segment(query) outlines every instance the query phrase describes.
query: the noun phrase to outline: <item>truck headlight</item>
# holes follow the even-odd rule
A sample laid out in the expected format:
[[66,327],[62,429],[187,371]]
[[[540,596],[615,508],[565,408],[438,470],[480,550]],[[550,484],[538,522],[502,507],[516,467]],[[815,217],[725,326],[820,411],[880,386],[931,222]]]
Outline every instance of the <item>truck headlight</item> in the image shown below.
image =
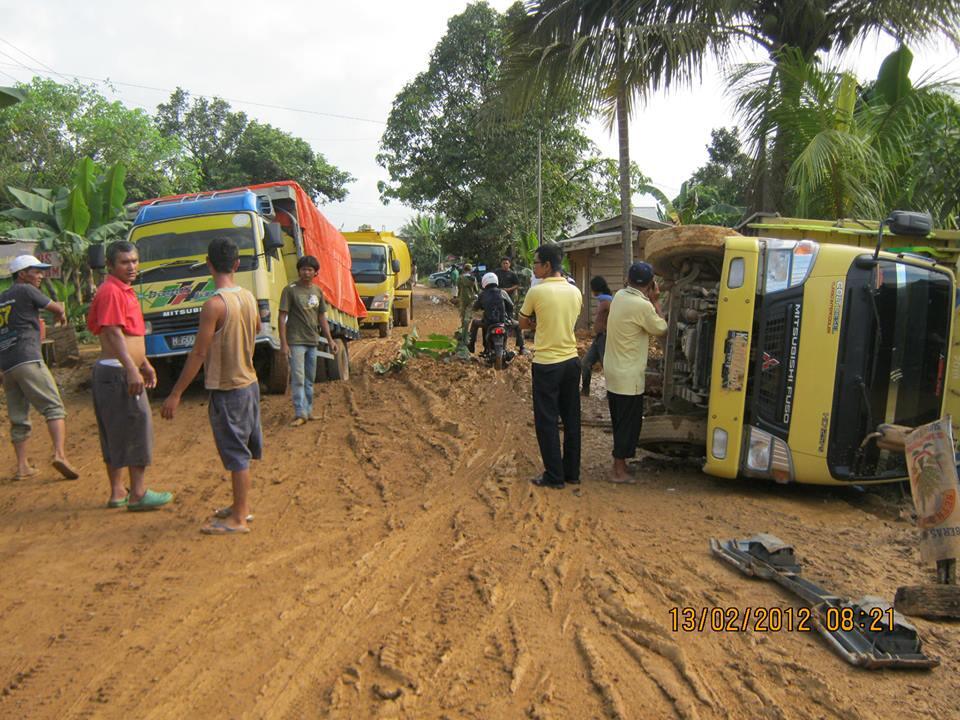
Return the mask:
[[750,435],[747,446],[747,451],[746,464],[748,469],[758,472],[766,473],[770,466],[770,461],[772,445],[772,436],[755,428],[751,428]]
[[150,321],[146,321],[145,324],[145,335],[149,335],[152,334],[152,322]]
[[747,432],[746,452],[744,474],[753,477],[769,478],[781,483],[792,482],[794,478],[794,470],[792,460],[792,455],[787,444],[783,440],[755,427],[750,427]]
[[810,240],[791,241],[791,240],[764,239],[765,253],[760,269],[762,276],[760,285],[765,293],[776,292],[800,285],[806,280],[812,268],[819,249],[819,244]]
[[728,435],[727,431],[721,428],[715,428],[713,432],[711,452],[714,458],[721,460],[725,459],[727,454],[728,439]]
[[378,295],[373,298],[370,305],[370,310],[385,310],[389,308],[389,297],[386,295]]

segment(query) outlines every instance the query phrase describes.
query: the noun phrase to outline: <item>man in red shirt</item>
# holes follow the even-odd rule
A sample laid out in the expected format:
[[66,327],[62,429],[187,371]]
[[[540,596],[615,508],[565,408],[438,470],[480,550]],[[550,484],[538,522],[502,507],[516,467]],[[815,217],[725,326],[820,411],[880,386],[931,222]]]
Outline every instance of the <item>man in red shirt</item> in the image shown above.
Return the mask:
[[[156,386],[156,374],[145,353],[145,325],[138,298],[132,284],[137,276],[139,257],[135,246],[130,242],[120,241],[109,244],[106,253],[109,275],[99,288],[89,309],[87,323],[89,330],[100,338],[101,355],[93,370],[93,396],[102,452],[111,488],[109,508],[125,507],[131,511],[154,510],[172,501],[172,493],[149,490],[145,487],[145,467],[151,463],[153,439],[151,412],[146,390]],[[123,483],[123,468],[128,468],[130,487],[128,495]]]

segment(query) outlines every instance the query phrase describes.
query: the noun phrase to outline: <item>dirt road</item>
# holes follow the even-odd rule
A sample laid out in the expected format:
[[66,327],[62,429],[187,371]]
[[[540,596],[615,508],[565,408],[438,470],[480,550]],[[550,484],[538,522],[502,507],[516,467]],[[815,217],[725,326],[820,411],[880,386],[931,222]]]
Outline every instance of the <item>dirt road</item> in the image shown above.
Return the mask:
[[[289,397],[264,396],[265,459],[254,467],[254,531],[245,537],[204,537],[197,531],[213,507],[229,502],[229,485],[215,455],[202,391],[187,396],[173,424],[162,421],[155,400],[156,463],[148,472],[150,486],[176,492],[173,508],[148,515],[104,509],[108,486],[102,472],[85,367],[57,371],[69,410],[69,454],[83,469],[82,480],[66,483],[45,470],[38,479],[0,482],[0,713],[5,718],[595,718],[944,718],[960,716],[958,627],[916,621],[940,667],[930,672],[866,672],[844,665],[813,632],[674,633],[670,610],[675,607],[795,607],[775,586],[741,577],[709,556],[707,539],[772,532],[797,546],[809,575],[843,594],[891,597],[899,585],[928,581],[914,548],[912,527],[898,518],[896,505],[876,495],[712,480],[694,469],[644,462],[635,487],[601,483],[612,441],[600,428],[585,428],[583,490],[537,491],[527,482],[539,469],[529,397],[529,366],[520,358],[505,372],[418,359],[396,376],[376,377],[369,365],[392,356],[400,337],[354,342],[351,381],[317,386],[321,422],[289,429]],[[421,332],[451,331],[456,322],[452,305],[433,305],[421,290],[414,319]],[[33,458],[44,459],[50,445],[42,432],[34,434]],[[13,471],[12,448],[3,444],[1,469]]]

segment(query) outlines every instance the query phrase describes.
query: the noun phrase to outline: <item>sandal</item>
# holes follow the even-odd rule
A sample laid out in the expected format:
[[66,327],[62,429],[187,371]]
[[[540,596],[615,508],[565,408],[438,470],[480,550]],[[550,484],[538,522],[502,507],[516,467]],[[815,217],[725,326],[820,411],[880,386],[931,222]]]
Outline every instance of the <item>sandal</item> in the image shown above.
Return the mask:
[[243,534],[250,533],[250,528],[246,527],[233,527],[219,521],[214,521],[200,529],[201,533],[209,535],[220,535]]
[[65,479],[74,480],[79,478],[79,473],[65,460],[53,460],[52,465]]
[[127,506],[129,501],[129,493],[125,497],[116,500],[110,499],[106,505],[107,508],[112,509],[121,508]]
[[[219,519],[225,519],[229,518],[232,514],[232,507],[230,506],[220,508],[216,509],[213,513],[213,517]],[[246,521],[249,522],[254,520],[254,515],[249,513],[246,517]]]
[[172,492],[160,492],[147,489],[140,501],[131,501],[128,497],[127,507],[128,511],[150,511],[155,510],[171,502],[173,498]]

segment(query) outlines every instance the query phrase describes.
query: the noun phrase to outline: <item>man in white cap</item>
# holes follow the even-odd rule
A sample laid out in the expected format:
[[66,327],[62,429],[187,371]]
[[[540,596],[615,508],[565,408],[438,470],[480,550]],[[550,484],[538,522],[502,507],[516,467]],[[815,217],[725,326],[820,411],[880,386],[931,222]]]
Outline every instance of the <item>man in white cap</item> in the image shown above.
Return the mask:
[[65,453],[65,409],[53,377],[42,359],[39,310],[44,310],[56,316],[58,324],[67,324],[64,305],[51,300],[39,290],[45,271],[50,265],[41,262],[33,255],[19,255],[9,263],[14,284],[0,295],[0,364],[11,426],[11,436],[17,460],[17,472],[13,479],[20,480],[36,474],[37,470],[29,465],[26,444],[31,431],[29,416],[31,405],[45,417],[53,446],[53,467],[66,479],[76,479],[78,474],[67,460]]

